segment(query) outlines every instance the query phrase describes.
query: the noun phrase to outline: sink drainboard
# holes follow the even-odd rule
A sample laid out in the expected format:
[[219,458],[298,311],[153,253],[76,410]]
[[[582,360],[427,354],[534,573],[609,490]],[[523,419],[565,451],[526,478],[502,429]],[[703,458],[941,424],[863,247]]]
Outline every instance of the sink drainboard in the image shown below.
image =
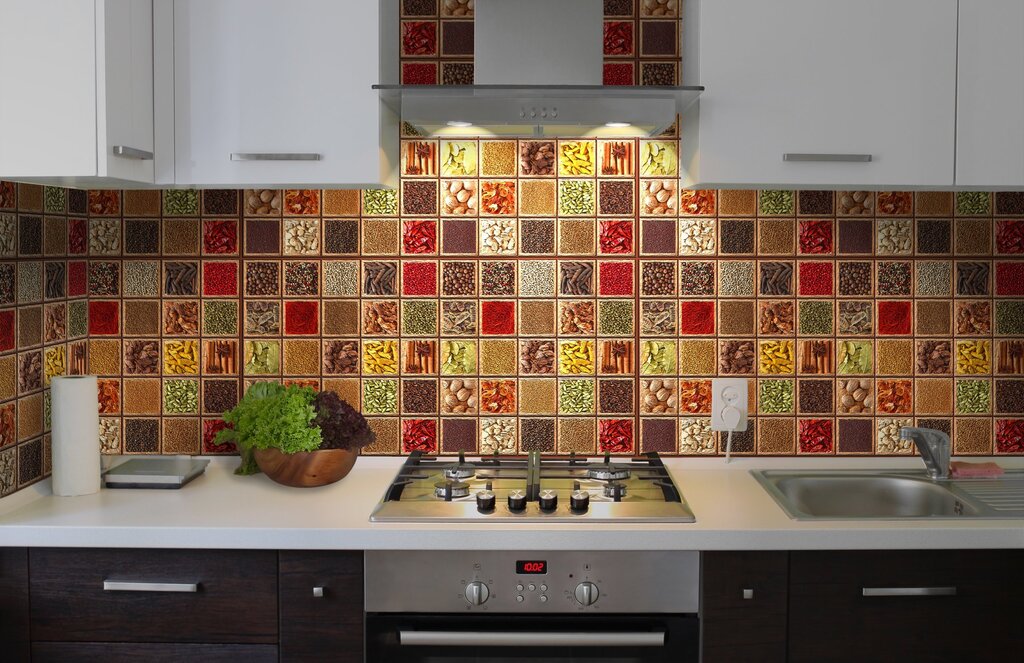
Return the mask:
[[978,479],[956,480],[955,485],[958,489],[989,508],[1000,513],[1017,512],[1024,513],[1024,479],[1013,478],[1015,479]]

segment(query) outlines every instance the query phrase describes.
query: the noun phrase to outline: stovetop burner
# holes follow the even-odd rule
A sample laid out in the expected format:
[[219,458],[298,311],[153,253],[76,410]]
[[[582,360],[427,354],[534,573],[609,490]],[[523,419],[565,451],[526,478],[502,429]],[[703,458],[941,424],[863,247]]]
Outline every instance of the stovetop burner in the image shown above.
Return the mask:
[[434,484],[435,488],[434,493],[436,497],[449,500],[452,499],[465,497],[469,495],[470,483],[448,480],[446,481],[439,481]]
[[596,466],[591,466],[587,471],[588,478],[604,481],[622,481],[630,478],[631,474],[629,469],[621,466],[609,464],[603,464]]
[[616,458],[614,464],[609,454],[599,459],[575,456],[543,456],[533,451],[527,456],[489,456],[468,459],[461,453],[456,463],[414,452],[409,456],[371,516],[371,520],[412,522],[425,521],[459,522],[474,520],[493,520],[513,522],[541,522],[586,520],[592,522],[694,522],[693,517],[671,475],[655,452],[634,458]]
[[476,473],[476,469],[474,466],[461,462],[458,464],[452,465],[444,468],[443,473],[446,478],[459,480],[473,477]]

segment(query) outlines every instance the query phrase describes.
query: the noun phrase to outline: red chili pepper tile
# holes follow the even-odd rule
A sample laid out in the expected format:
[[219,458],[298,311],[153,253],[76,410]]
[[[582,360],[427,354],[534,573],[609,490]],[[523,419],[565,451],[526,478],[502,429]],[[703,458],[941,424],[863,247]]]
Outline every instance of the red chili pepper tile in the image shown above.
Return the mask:
[[115,301],[90,301],[88,305],[88,331],[90,335],[117,335],[119,332],[119,302]]
[[402,291],[404,295],[415,296],[433,296],[437,294],[437,266],[435,262],[429,261],[408,261],[402,263]]
[[877,326],[879,335],[911,335],[913,317],[912,312],[913,307],[911,301],[888,301],[884,300],[878,302]]
[[996,449],[997,453],[1016,454],[1024,453],[1024,419],[1001,419],[996,421]]
[[635,50],[634,39],[634,23],[630,21],[605,21],[603,28],[603,47],[605,56],[632,56]]
[[600,262],[599,269],[599,291],[602,296],[632,296],[634,292],[634,274],[632,262],[618,261]]
[[437,439],[436,421],[431,419],[408,419],[402,421],[402,453],[410,453],[414,451],[420,451],[427,454],[437,453],[438,448]]
[[68,263],[67,273],[68,283],[68,297],[74,297],[85,296],[87,292],[88,282],[87,269],[87,263],[84,261],[74,261]]
[[75,218],[68,221],[68,253],[74,255],[86,254],[88,247],[88,228],[86,219]]
[[800,262],[798,267],[799,281],[799,295],[804,296],[829,296],[833,294],[833,262]]
[[481,306],[481,335],[509,335],[515,333],[515,302],[507,301],[482,301]]
[[0,353],[14,349],[15,341],[15,310],[0,311]]
[[403,251],[408,254],[431,254],[437,252],[437,222],[430,220],[423,220],[419,221],[403,221]]
[[633,419],[601,419],[599,423],[599,452],[607,452],[615,454],[631,454],[634,450],[634,438]]
[[208,296],[238,296],[238,264],[234,262],[203,262],[203,295]]
[[1003,296],[1024,296],[1024,261],[1016,261],[1012,262],[996,262],[996,294]]
[[318,301],[285,301],[285,335],[316,335],[319,329],[318,312]]
[[828,454],[833,453],[833,421],[829,419],[801,419],[799,423],[799,453]]
[[220,419],[203,419],[202,436],[202,446],[204,454],[230,454],[237,453],[237,448],[235,444],[231,442],[220,444],[215,443],[215,437],[219,431],[229,427],[227,423]]
[[235,254],[238,250],[238,224],[236,220],[225,220],[203,221],[203,251],[208,254]]
[[1024,253],[1024,220],[999,220],[997,223],[996,246],[997,253],[1004,254],[1019,254]]
[[799,225],[799,253],[804,254],[830,254],[833,250],[833,229],[832,222],[828,220],[800,220]]
[[631,254],[633,250],[633,222],[625,220],[600,221],[599,241],[600,253],[605,254]]
[[680,335],[710,335],[715,333],[715,303],[711,301],[681,301],[680,306]]
[[401,21],[401,44],[403,57],[428,57],[437,55],[437,21]]
[[116,190],[90,190],[88,193],[88,206],[89,214],[93,216],[116,216],[120,214],[120,192]]

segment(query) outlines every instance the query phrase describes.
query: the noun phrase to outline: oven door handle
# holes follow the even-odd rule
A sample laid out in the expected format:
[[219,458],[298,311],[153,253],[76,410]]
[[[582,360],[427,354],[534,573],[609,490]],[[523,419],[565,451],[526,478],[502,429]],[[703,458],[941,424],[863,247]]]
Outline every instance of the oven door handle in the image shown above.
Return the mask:
[[530,632],[512,631],[508,632],[496,631],[433,631],[401,630],[397,634],[399,644],[405,646],[432,646],[475,647],[484,646],[509,647],[665,647],[665,631],[636,632]]

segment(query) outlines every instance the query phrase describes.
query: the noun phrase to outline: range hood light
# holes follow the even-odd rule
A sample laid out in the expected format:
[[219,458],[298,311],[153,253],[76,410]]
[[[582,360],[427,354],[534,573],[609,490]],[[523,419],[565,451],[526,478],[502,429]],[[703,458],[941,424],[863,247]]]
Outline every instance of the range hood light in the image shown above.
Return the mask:
[[455,128],[467,128],[473,125],[471,122],[456,120],[450,120],[446,122],[447,126]]
[[630,126],[630,123],[617,121],[610,121],[606,122],[604,126],[610,128],[625,128]]

